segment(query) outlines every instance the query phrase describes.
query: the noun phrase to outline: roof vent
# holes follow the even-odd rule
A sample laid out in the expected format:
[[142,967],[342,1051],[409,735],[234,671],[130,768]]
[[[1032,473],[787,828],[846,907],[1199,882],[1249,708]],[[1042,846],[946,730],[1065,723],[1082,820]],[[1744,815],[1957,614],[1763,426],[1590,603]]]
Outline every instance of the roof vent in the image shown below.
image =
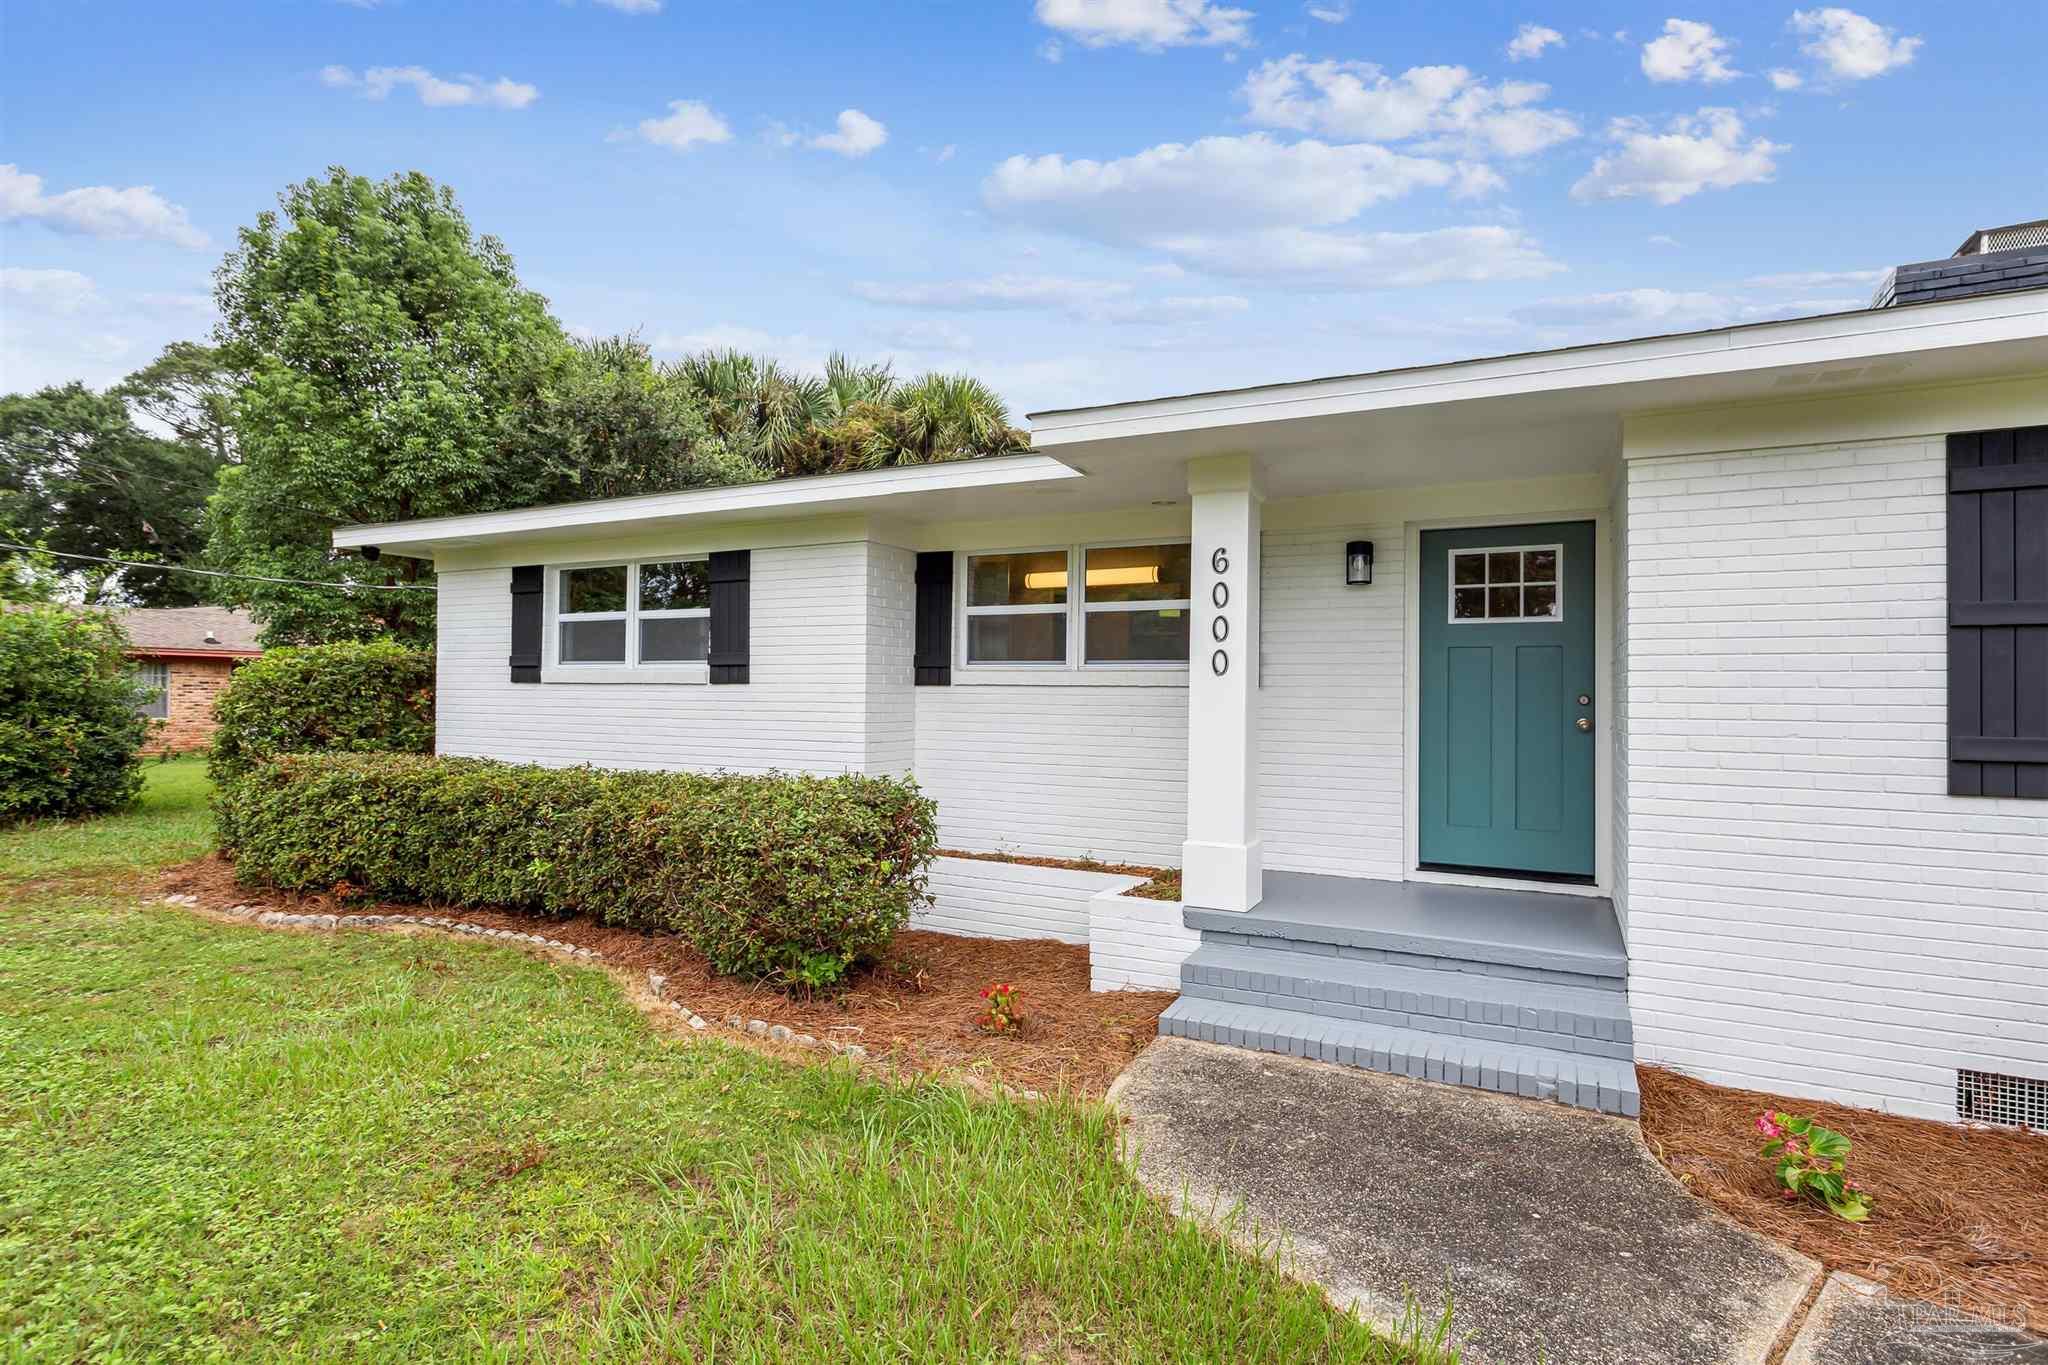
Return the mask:
[[203,638],[203,643],[211,645],[217,645],[221,643],[215,631],[210,627],[206,632]]
[[1950,258],[1898,266],[1883,278],[1869,306],[1879,308],[2021,290],[2048,287],[2048,217],[2016,224],[1973,231]]

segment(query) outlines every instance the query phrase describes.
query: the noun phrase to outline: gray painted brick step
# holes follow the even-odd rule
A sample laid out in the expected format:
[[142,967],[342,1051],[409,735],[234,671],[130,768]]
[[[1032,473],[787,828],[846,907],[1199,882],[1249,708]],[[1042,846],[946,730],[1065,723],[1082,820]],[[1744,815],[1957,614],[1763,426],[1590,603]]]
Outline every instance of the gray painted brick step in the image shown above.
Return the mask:
[[1591,1110],[1634,1117],[1639,1111],[1639,1090],[1631,1062],[1356,1021],[1333,1019],[1303,1012],[1181,996],[1159,1017],[1160,1034],[1194,1039],[1564,1103]]
[[1619,982],[1598,986],[1565,986],[1484,972],[1482,964],[1462,964],[1464,969],[1432,969],[1316,953],[1205,943],[1182,964],[1183,996],[1298,1011],[1322,1016],[1627,1060],[1634,1054],[1627,998]]

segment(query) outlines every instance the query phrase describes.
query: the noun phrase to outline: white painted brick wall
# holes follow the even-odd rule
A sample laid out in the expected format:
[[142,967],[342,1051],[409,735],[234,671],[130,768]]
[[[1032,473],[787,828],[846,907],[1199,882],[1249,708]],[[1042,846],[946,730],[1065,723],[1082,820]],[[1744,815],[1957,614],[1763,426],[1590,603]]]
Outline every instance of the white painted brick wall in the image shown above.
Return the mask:
[[1629,936],[1628,903],[1629,776],[1628,763],[1629,713],[1628,630],[1629,575],[1625,570],[1628,561],[1628,486],[1625,474],[1617,483],[1611,509],[1611,544],[1601,549],[1625,569],[1614,574],[1614,613],[1610,709],[1611,773],[1611,897],[1625,942]]
[[916,688],[916,778],[938,804],[941,846],[970,851],[1178,866],[1186,818],[1187,698],[1185,686],[956,685]]
[[450,571],[439,576],[437,660],[437,751],[562,766],[588,762],[601,767],[805,771],[828,773],[861,770],[868,757],[866,739],[868,646],[863,618],[867,556],[865,543],[756,550],[752,556],[751,680],[747,685],[511,684],[508,675],[510,603],[508,569]]
[[1627,472],[1627,848],[1632,1007],[1640,1061],[1672,1065],[1717,1082],[1950,1119],[1957,1066],[2048,1078],[2048,804],[1946,795],[1944,448],[1939,437],[1635,463]]
[[1088,902],[1091,987],[1095,992],[1129,989],[1179,992],[1181,964],[1199,945],[1199,932],[1184,927],[1181,903],[1129,897],[1114,889],[1099,893]]
[[913,927],[952,934],[1010,939],[1049,938],[1080,945],[1090,942],[1090,900],[1101,893],[1119,891],[1141,883],[1136,877],[1021,864],[943,857],[933,861],[929,885],[934,904],[913,917]]
[[879,775],[908,775],[914,763],[914,660],[915,556],[911,551],[870,542],[867,547],[866,586],[870,627],[867,638],[867,772]]
[[[1259,815],[1265,867],[1278,870],[1399,879],[1403,862],[1405,539],[1401,526],[1389,525],[1341,531],[1265,534],[1262,560]],[[1371,539],[1376,548],[1374,584],[1348,588],[1343,581],[1343,547],[1351,539]]]

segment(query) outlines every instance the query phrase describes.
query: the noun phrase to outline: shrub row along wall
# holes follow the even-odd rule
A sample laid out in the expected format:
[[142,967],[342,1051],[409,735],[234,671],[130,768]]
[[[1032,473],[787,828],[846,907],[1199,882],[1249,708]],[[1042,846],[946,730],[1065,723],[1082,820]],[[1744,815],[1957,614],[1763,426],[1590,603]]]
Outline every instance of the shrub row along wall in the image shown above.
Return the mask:
[[377,896],[559,916],[586,915],[610,925],[677,932],[705,954],[714,970],[813,986],[831,985],[855,962],[878,953],[927,899],[926,872],[935,848],[935,807],[909,781],[875,777],[751,776],[540,768],[479,760],[396,755],[299,755],[251,765],[219,792],[219,840],[244,881],[322,892],[343,884]]

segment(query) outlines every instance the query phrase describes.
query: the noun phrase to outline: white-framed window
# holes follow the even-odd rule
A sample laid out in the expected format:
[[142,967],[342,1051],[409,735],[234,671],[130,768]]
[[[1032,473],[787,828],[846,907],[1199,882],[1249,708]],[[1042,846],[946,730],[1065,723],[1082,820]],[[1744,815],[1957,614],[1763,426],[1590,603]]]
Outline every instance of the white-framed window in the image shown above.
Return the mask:
[[148,696],[138,703],[136,712],[146,717],[163,719],[168,717],[168,689],[170,678],[170,665],[163,661],[141,661],[135,667],[135,680],[150,690]]
[[1188,659],[1192,577],[1191,548],[1186,540],[1061,546],[964,554],[962,661],[968,667],[1004,666],[1055,669],[1185,667]]
[[1453,625],[1508,621],[1555,622],[1564,618],[1563,546],[1549,545],[1450,549],[1448,618]]
[[559,567],[554,572],[554,661],[562,667],[658,667],[704,663],[709,653],[709,583],[707,559],[698,555]]

